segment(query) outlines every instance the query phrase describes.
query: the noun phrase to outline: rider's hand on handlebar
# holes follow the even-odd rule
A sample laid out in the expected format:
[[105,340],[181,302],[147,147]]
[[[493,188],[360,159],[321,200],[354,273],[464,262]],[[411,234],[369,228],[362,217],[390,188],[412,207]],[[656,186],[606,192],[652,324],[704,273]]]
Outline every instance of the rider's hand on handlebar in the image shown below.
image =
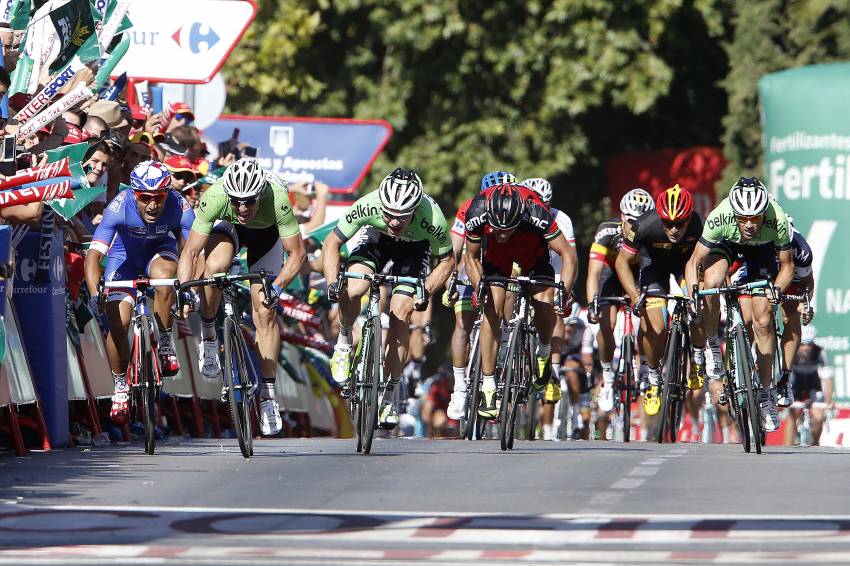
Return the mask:
[[797,309],[801,316],[801,321],[803,325],[808,325],[812,320],[814,316],[814,310],[810,304],[808,305],[802,302],[798,304]]
[[269,291],[268,296],[263,296],[263,305],[267,308],[271,308],[277,304],[279,298],[283,291],[283,288],[276,284],[273,283],[269,285]]
[[341,281],[337,281],[328,284],[327,293],[328,299],[333,303],[338,303],[340,299],[340,295],[342,291]]
[[630,299],[633,306],[632,311],[635,316],[642,317],[645,313],[645,294],[641,293],[640,295],[630,295]]
[[592,301],[589,303],[587,312],[588,322],[591,324],[597,324],[599,321],[599,307],[598,302],[595,296]]
[[441,301],[443,305],[448,308],[452,308],[459,298],[459,294],[455,285],[455,287],[449,289],[445,289],[442,295]]
[[181,319],[186,319],[192,311],[196,311],[200,303],[200,298],[196,291],[192,289],[180,291],[177,294],[175,305],[175,316]]
[[421,312],[425,311],[427,309],[430,297],[430,292],[422,285],[422,298],[418,300],[414,303],[414,310]]
[[89,308],[94,316],[99,316],[103,311],[103,303],[104,295],[103,288],[100,284],[94,294],[92,294],[89,300]]

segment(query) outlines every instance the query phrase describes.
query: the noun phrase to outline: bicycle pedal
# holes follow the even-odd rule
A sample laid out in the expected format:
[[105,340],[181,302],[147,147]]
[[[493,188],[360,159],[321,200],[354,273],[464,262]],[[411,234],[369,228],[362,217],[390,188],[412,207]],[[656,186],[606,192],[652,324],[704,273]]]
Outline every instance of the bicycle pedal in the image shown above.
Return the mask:
[[378,425],[378,429],[383,430],[394,430],[397,426],[397,424],[379,423]]

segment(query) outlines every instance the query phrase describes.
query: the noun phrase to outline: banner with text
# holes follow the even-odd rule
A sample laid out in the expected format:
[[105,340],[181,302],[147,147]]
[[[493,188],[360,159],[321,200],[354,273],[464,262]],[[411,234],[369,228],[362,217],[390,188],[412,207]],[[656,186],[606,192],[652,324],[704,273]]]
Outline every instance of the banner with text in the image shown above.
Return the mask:
[[850,240],[850,118],[846,111],[846,97],[850,89],[850,64],[839,63],[804,67],[770,74],[760,78],[759,85],[764,133],[765,166],[770,191],[794,219],[795,228],[804,235],[812,248],[817,314],[812,324],[816,329],[816,342],[826,350],[835,369],[835,400],[850,401],[850,327],[847,316],[850,311],[850,264],[847,260],[846,242]]
[[392,128],[387,122],[380,120],[369,121],[365,120],[326,118],[224,116],[205,130],[204,134],[209,150],[225,152],[235,147],[242,154],[246,154],[245,145],[256,149],[258,159],[265,169],[279,174],[289,182],[320,181],[330,186],[333,193],[347,195],[354,192],[392,135]]

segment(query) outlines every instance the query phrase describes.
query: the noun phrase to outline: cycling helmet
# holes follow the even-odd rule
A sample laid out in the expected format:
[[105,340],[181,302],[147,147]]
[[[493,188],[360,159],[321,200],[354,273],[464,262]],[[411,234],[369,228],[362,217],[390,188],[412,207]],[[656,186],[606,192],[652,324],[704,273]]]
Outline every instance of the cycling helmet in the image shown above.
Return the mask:
[[549,205],[553,195],[553,190],[551,184],[546,179],[540,178],[530,178],[522,181],[521,185],[528,187],[536,193],[546,205]]
[[619,205],[621,213],[629,220],[633,220],[648,211],[655,209],[655,205],[651,195],[645,190],[641,188],[636,188],[627,192],[622,198]]
[[801,344],[814,344],[817,333],[817,330],[814,326],[808,325],[802,327],[801,338]]
[[733,211],[736,216],[757,216],[763,214],[768,207],[769,201],[768,194],[765,186],[757,177],[741,177],[732,187],[729,194],[729,201]]
[[512,173],[504,171],[494,171],[486,174],[482,177],[480,190],[483,191],[494,186],[507,183],[514,183],[518,180]]
[[413,211],[419,204],[423,195],[422,181],[413,169],[397,168],[384,178],[379,187],[379,196],[383,209],[390,212],[404,214]]
[[486,204],[486,210],[488,217],[489,224],[498,229],[505,230],[513,228],[518,225],[522,217],[523,211],[523,200],[517,188],[505,182],[504,184],[496,185],[487,197]]
[[171,174],[164,164],[158,161],[152,160],[148,160],[142,162],[135,166],[130,175],[130,185],[134,191],[141,192],[161,192],[171,187],[172,181]]
[[241,158],[228,167],[223,176],[223,185],[225,193],[230,197],[245,198],[258,197],[265,189],[267,181],[266,173],[255,158]]
[[693,200],[691,194],[676,183],[674,186],[669,188],[662,192],[657,196],[655,204],[656,210],[661,219],[672,222],[676,222],[680,220],[687,219],[691,214],[693,210]]

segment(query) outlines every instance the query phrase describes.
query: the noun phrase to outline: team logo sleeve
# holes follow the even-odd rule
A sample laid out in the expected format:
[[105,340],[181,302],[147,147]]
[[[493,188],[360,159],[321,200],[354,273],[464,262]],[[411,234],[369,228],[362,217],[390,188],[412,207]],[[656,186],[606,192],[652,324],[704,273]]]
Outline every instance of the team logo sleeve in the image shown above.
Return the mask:
[[118,226],[124,214],[117,213],[116,210],[121,210],[120,204],[116,206],[117,196],[104,211],[103,218],[96,228],[91,241],[91,248],[97,250],[103,254],[107,254],[110,246],[116,234]]
[[279,235],[282,239],[301,233],[291,205],[289,198],[288,190],[282,186],[278,185],[272,185],[272,188],[274,197],[275,217]]

